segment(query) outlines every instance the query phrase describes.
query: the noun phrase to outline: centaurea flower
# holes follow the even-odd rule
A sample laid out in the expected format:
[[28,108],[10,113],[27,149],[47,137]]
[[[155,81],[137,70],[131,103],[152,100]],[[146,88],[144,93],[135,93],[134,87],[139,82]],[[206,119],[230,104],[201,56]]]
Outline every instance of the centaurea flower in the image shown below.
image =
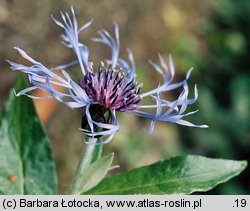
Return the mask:
[[[194,98],[188,99],[188,88],[187,81],[190,77],[191,69],[187,72],[186,78],[182,81],[175,83],[173,82],[175,71],[173,60],[169,55],[169,64],[166,63],[161,55],[158,54],[160,65],[149,61],[152,66],[163,78],[163,82],[153,89],[144,93],[140,93],[142,85],[138,85],[135,80],[136,74],[135,62],[131,50],[127,50],[129,62],[119,56],[120,49],[119,32],[118,24],[114,21],[114,37],[107,31],[103,29],[98,32],[100,37],[91,39],[95,42],[103,43],[111,49],[111,58],[99,63],[99,68],[95,72],[93,63],[89,61],[89,48],[84,44],[79,41],[79,34],[92,24],[92,20],[79,28],[73,8],[71,8],[72,16],[67,13],[61,13],[62,21],[57,20],[52,16],[56,24],[64,30],[64,34],[61,35],[62,42],[66,47],[71,48],[76,55],[77,60],[64,65],[60,65],[53,69],[48,69],[44,65],[28,56],[24,51],[19,48],[15,48],[21,55],[24,58],[31,62],[32,66],[27,66],[9,61],[12,70],[19,71],[26,73],[32,86],[23,90],[16,94],[17,96],[26,95],[34,99],[44,99],[51,98],[56,100],[71,108],[85,108],[81,129],[86,135],[95,139],[101,136],[106,137],[101,143],[106,143],[110,141],[114,135],[120,128],[116,116],[116,111],[121,112],[125,112],[149,119],[151,122],[149,132],[153,133],[155,121],[161,121],[170,122],[192,127],[206,128],[208,125],[195,125],[182,118],[197,112],[184,113],[188,105],[195,103],[198,97],[197,85],[194,88]],[[79,84],[73,81],[69,75],[65,70],[71,66],[76,64],[80,65],[83,76]],[[181,87],[184,89],[176,100],[170,101],[161,97],[164,93]],[[28,94],[35,89],[40,89],[47,92],[48,96],[44,98]],[[56,90],[52,85],[57,85],[67,88],[65,92]],[[145,98],[151,98],[154,103],[150,104],[142,104]],[[53,70],[58,69],[62,72],[61,76],[57,75]],[[97,142],[86,142],[90,144]],[[155,108],[155,112],[151,111]]]

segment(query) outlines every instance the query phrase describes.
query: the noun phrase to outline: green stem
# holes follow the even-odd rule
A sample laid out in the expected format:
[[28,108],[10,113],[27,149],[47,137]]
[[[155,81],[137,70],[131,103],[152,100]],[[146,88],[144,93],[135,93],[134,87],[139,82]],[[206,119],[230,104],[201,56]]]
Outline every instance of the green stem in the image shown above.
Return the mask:
[[[69,194],[75,194],[78,186],[78,181],[80,181],[80,178],[82,174],[89,165],[99,159],[100,159],[102,151],[102,145],[97,145],[93,144],[89,145],[88,144],[84,144],[83,150],[82,150],[79,163],[78,164],[78,165],[75,176],[74,176],[72,184],[70,189]],[[87,142],[88,141],[93,142],[92,138],[88,138]],[[101,141],[96,139],[95,141],[97,142]]]

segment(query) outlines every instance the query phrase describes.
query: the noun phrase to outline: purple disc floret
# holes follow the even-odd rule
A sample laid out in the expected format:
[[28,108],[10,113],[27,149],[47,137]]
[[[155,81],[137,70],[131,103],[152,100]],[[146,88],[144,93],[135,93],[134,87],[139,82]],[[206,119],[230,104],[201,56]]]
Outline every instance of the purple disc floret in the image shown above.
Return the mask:
[[139,94],[142,85],[137,86],[134,80],[128,80],[123,74],[122,70],[113,69],[107,65],[105,66],[103,62],[99,67],[98,71],[96,72],[89,70],[81,81],[81,86],[85,91],[91,101],[98,103],[106,108],[122,112],[135,110],[137,108],[137,104],[140,102],[141,98]]

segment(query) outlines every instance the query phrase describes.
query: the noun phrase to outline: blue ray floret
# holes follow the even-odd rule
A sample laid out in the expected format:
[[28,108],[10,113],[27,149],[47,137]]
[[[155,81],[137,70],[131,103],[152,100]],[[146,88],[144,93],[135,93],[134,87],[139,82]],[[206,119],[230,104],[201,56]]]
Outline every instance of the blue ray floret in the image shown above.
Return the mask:
[[[159,60],[159,64],[149,61],[153,69],[162,76],[163,82],[148,92],[141,93],[142,84],[137,85],[135,78],[136,74],[135,62],[131,50],[127,48],[128,60],[119,57],[120,47],[118,23],[114,22],[114,37],[107,31],[103,29],[98,31],[99,37],[91,39],[95,42],[103,43],[111,49],[111,58],[106,58],[105,61],[98,64],[99,68],[95,71],[94,64],[89,61],[89,47],[79,41],[79,34],[92,24],[92,20],[79,28],[73,7],[71,9],[71,16],[67,13],[61,13],[62,21],[56,20],[52,15],[53,21],[65,31],[61,36],[62,43],[67,47],[72,49],[77,59],[67,64],[60,65],[53,69],[48,69],[44,65],[28,56],[24,51],[19,48],[15,48],[20,54],[24,58],[29,61],[32,65],[28,66],[9,61],[12,70],[26,73],[29,79],[31,86],[15,94],[18,96],[26,95],[34,99],[45,99],[49,98],[57,100],[70,108],[85,108],[84,119],[85,124],[81,129],[88,137],[92,137],[88,144],[96,143],[95,139],[101,136],[105,137],[101,144],[109,142],[120,128],[116,116],[116,112],[125,112],[149,119],[151,121],[149,133],[153,133],[155,121],[162,121],[176,123],[186,126],[204,128],[209,127],[206,125],[195,125],[183,119],[183,118],[198,111],[185,113],[186,109],[189,105],[194,104],[198,97],[198,93],[197,86],[194,87],[194,97],[189,100],[188,95],[189,91],[187,82],[191,73],[191,68],[187,73],[185,79],[179,82],[174,82],[175,70],[172,57],[170,55],[168,65],[164,60],[162,56],[158,54]],[[70,76],[66,71],[70,66],[79,64],[83,75],[79,84],[73,81]],[[171,101],[163,98],[165,92],[180,88],[184,89],[175,101]],[[48,93],[48,97],[40,97],[30,94],[30,92],[37,89],[41,89]],[[66,91],[59,91],[54,88],[55,85],[64,87]],[[150,104],[145,104],[143,100],[148,98],[153,102]],[[58,75],[53,71],[58,68],[62,74]]]

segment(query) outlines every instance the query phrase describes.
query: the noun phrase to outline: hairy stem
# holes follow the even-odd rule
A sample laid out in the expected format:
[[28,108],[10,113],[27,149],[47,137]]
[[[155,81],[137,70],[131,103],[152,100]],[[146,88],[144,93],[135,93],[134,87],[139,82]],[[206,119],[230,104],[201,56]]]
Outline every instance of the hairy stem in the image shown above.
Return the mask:
[[[80,160],[78,164],[78,165],[75,176],[74,176],[72,184],[69,191],[69,194],[75,194],[78,186],[78,181],[80,181],[80,178],[82,174],[89,165],[99,159],[100,159],[102,152],[102,144],[97,145],[93,144],[90,145],[86,144],[85,144],[81,153]],[[97,143],[101,140],[96,139],[88,138],[87,142],[95,142]]]

